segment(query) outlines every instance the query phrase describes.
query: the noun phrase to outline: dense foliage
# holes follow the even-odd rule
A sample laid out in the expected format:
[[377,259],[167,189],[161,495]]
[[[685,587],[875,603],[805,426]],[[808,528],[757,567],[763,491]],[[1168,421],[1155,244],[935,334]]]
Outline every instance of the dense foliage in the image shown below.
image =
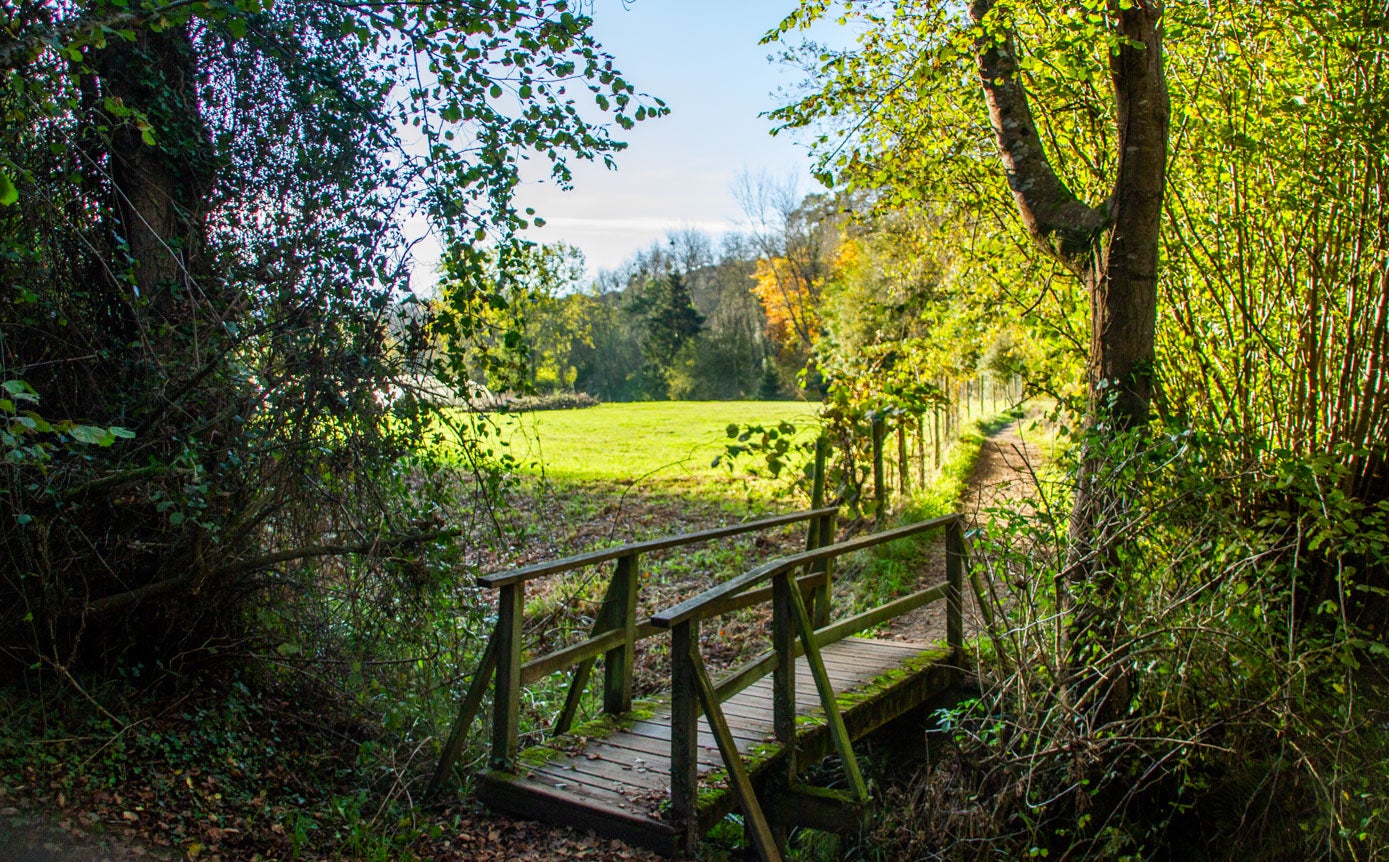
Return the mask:
[[[936,341],[1002,361],[1094,424],[1076,435],[1076,469],[1092,502],[1084,536],[1062,530],[1075,484],[1044,492],[1038,516],[1016,515],[988,545],[1002,616],[979,703],[952,718],[959,749],[953,777],[923,777],[919,807],[897,835],[920,853],[920,836],[969,833],[983,856],[996,850],[1125,858],[1172,848],[1211,854],[1232,835],[1264,855],[1372,857],[1384,846],[1385,796],[1363,784],[1386,740],[1373,728],[1384,702],[1382,633],[1386,620],[1386,383],[1383,106],[1384,16],[1377,4],[1045,4],[1015,1],[962,8],[923,3],[857,3],[845,13],[861,35],[848,51],[807,44],[787,53],[814,75],[800,99],[776,113],[783,125],[818,129],[822,176],[868,201],[859,235],[892,237],[843,286],[850,303],[828,306],[829,360],[857,370],[884,354],[894,363],[860,376],[860,400],[893,399],[905,380],[936,379],[950,360],[922,347]],[[1094,284],[1040,233],[1025,201],[1031,179],[1010,137],[1021,115],[1000,110],[999,87],[1024,95],[1046,160],[1075,201],[1105,201],[1123,175],[1114,119],[1127,116],[1117,59],[1132,41],[1123,14],[1136,6],[1159,12],[1172,124],[1162,221],[1151,413],[1124,435],[1104,418]],[[871,321],[859,296],[906,309],[920,341]],[[772,39],[827,14],[830,4],[807,2]],[[999,67],[995,51],[1006,44],[1015,67]]]
[[[679,232],[583,289],[579,253],[522,241],[539,216],[511,205],[523,159],[543,160],[563,185],[571,158],[611,160],[623,145],[609,133],[666,110],[625,81],[566,0],[328,2],[324,0],[67,0],[0,5],[0,677],[27,693],[59,676],[85,699],[49,718],[47,701],[13,707],[14,721],[63,745],[96,727],[118,740],[131,724],[83,685],[175,676],[216,656],[241,658],[308,702],[373,722],[341,732],[360,754],[341,774],[388,764],[352,808],[399,795],[472,664],[489,609],[452,576],[472,534],[501,528],[493,506],[515,461],[483,414],[437,407],[508,393],[586,393],[606,400],[823,396],[842,500],[858,506],[894,432],[904,477],[912,433],[923,475],[928,423],[938,450],[964,403],[1017,379],[1052,399],[1071,454],[1041,484],[1031,510],[998,512],[976,543],[993,620],[979,638],[979,696],[938,716],[944,745],[880,828],[877,851],[915,856],[1142,858],[1184,855],[1372,859],[1389,848],[1389,649],[1389,219],[1386,214],[1389,37],[1382,2],[1119,2],[804,0],[769,42],[835,13],[856,28],[853,48],[790,47],[809,82],[773,119],[816,134],[821,195],[750,180],[739,190],[751,229],[722,243]],[[797,445],[791,425],[732,424],[728,453],[782,469]],[[444,243],[440,282],[422,299],[410,291],[409,218],[423,217]],[[259,725],[268,694],[235,683],[226,720]],[[198,709],[185,712],[180,737],[229,758]],[[143,737],[129,751],[173,764],[183,754]],[[127,763],[86,772],[80,784],[128,778]],[[29,742],[5,736],[0,759],[21,764]],[[246,761],[271,772],[274,747]]]
[[[340,3],[242,0],[228,3],[36,3],[5,6],[0,95],[0,280],[0,374],[5,388],[0,515],[0,642],[7,670],[42,662],[53,667],[197,658],[256,633],[242,610],[252,595],[319,602],[326,572],[316,561],[351,555],[372,575],[346,591],[347,601],[408,591],[430,576],[430,555],[444,550],[438,475],[418,473],[407,460],[427,423],[420,399],[396,397],[415,380],[428,330],[461,338],[488,324],[484,311],[506,301],[486,262],[522,254],[518,233],[531,219],[510,204],[521,160],[539,154],[564,183],[567,158],[610,159],[622,146],[607,130],[665,112],[660,102],[639,98],[588,33],[589,19],[562,2]],[[411,212],[426,216],[448,246],[448,301],[424,314],[410,307],[408,246],[398,227]],[[326,625],[345,608],[334,601],[313,612]],[[456,364],[432,369],[451,383],[465,379]]]
[[[585,285],[580,256],[563,245],[533,248],[534,265],[508,266],[511,285],[506,309],[498,313],[499,320],[515,320],[515,308],[523,314],[514,343],[516,360],[526,371],[522,377],[469,360],[474,381],[492,391],[531,387],[541,393],[579,391],[606,401],[777,398],[791,392],[803,358],[781,352],[785,342],[752,291],[759,255],[744,236],[728,236],[718,248],[706,234],[682,230],[638,253],[618,269],[601,273]],[[438,348],[455,356],[469,346],[443,342]],[[495,334],[481,340],[496,345]]]

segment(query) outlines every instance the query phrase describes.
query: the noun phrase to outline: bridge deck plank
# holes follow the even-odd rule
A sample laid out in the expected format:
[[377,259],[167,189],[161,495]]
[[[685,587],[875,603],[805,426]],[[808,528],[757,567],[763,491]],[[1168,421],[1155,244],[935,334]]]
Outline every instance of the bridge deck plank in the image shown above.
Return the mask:
[[[652,715],[601,738],[561,737],[556,748],[530,750],[544,753],[516,775],[491,773],[484,780],[479,796],[490,805],[525,816],[590,829],[670,854],[679,851],[677,831],[663,816],[663,804],[669,800],[670,712],[659,704]],[[875,697],[849,704],[843,709],[852,733],[860,736],[941,691],[947,679],[941,647],[849,637],[824,647],[825,664],[837,695],[877,682],[912,661],[918,665],[913,673],[902,675]],[[773,734],[772,683],[765,677],[726,701],[722,706],[739,751],[746,756],[756,749],[759,757],[750,770],[755,776],[777,759]],[[796,695],[798,715],[819,714],[821,710],[812,676],[803,658],[797,660]],[[706,718],[699,721],[698,758],[701,778],[723,767]],[[706,828],[734,806],[727,790],[701,795],[701,826]],[[810,725],[797,735],[828,751],[823,727]]]

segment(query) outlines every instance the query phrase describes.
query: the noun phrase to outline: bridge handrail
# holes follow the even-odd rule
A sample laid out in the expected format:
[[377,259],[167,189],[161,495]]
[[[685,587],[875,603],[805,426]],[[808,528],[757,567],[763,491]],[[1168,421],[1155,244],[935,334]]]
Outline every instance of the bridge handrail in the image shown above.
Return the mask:
[[739,576],[719,584],[652,616],[651,624],[657,628],[668,629],[691,618],[715,616],[726,612],[724,601],[746,589],[772,579],[776,575],[807,564],[832,559],[842,555],[957,523],[961,516],[953,514],[933,519],[862,536],[776,559],[755,568]]
[[[796,796],[797,761],[795,659],[804,654],[812,674],[829,732],[850,784],[851,795],[843,801],[855,806],[867,802],[867,788],[854,755],[851,740],[820,652],[820,647],[943,597],[947,602],[947,642],[956,660],[963,647],[962,578],[967,552],[964,540],[964,518],[953,514],[812,549],[773,560],[652,616],[650,625],[671,631],[671,803],[675,822],[686,831],[686,847],[693,840],[698,796],[697,734],[699,714],[704,714],[717,744],[730,786],[743,808],[746,827],[763,860],[781,860],[781,854],[721,708],[721,702],[769,673],[773,674],[773,726],[776,739],[784,749],[790,786],[782,791]],[[830,560],[848,553],[940,528],[945,528],[946,581],[834,624],[811,619],[795,571],[802,566],[827,566]],[[748,604],[744,592],[771,580],[772,650],[714,684],[708,675],[699,646],[700,621]]]
[[[635,616],[639,591],[638,560],[642,553],[684,546],[808,521],[806,546],[813,548],[832,540],[837,506],[817,506],[807,510],[742,523],[605,548],[477,578],[477,585],[498,589],[498,612],[495,627],[467,690],[429,786],[430,796],[439,791],[462,750],[468,727],[481,706],[487,687],[495,677],[492,732],[492,767],[511,769],[518,747],[520,687],[567,667],[575,667],[564,705],[551,730],[556,736],[570,730],[597,658],[603,656],[603,712],[618,715],[632,709],[633,662],[636,642],[661,632],[648,622],[637,624]],[[589,638],[522,662],[522,631],[526,583],[541,577],[617,560]],[[824,566],[804,582],[815,591],[811,597],[819,617],[828,614],[829,570]],[[821,497],[824,453],[822,444],[817,451],[816,503]],[[750,604],[761,598],[750,594],[742,599]]]
[[827,516],[837,512],[838,506],[829,506],[694,532],[599,549],[503,572],[480,576],[476,580],[477,586],[497,588],[612,560],[625,556],[661,550],[748,533]]

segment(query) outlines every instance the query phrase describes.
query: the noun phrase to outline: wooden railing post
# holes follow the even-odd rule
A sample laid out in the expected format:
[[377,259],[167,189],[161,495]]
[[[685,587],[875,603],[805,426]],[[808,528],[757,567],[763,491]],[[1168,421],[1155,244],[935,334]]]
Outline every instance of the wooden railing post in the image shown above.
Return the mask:
[[514,769],[518,738],[522,627],[524,608],[524,581],[503,585],[499,590],[498,617],[494,636],[497,646],[491,764],[492,769],[510,771]]
[[[828,440],[823,434],[816,439],[813,471],[812,476],[811,509],[818,509],[824,506],[825,475],[827,466]],[[819,532],[820,524],[820,518],[812,518],[808,521],[806,550],[814,549],[824,544],[822,536]]]
[[[818,509],[824,507],[824,498],[828,451],[828,438],[822,434],[816,441],[814,472],[812,479],[812,490],[811,509]],[[816,586],[812,595],[812,613],[819,626],[828,622],[830,605],[829,562],[823,561],[814,565],[811,570],[826,573],[822,584]],[[806,550],[814,550],[832,543],[834,536],[833,516],[828,514],[811,519],[807,535]]]
[[671,704],[671,804],[675,822],[682,835],[681,844],[684,852],[691,852],[696,838],[697,824],[696,810],[698,797],[697,747],[698,737],[698,688],[692,656],[698,640],[698,618],[692,618],[674,625],[671,632],[672,695]]
[[[823,578],[813,591],[812,619],[815,629],[828,625],[831,613],[831,606],[833,571],[833,559],[827,558],[814,564],[813,570],[823,573]],[[835,513],[828,513],[820,518],[818,549],[835,543]]]
[[886,509],[886,488],[884,458],[884,445],[886,430],[886,423],[882,416],[875,414],[871,424],[871,442],[873,465],[874,493],[875,507],[874,516],[875,520],[881,518]]
[[775,575],[772,584],[772,627],[773,647],[777,657],[777,663],[773,672],[773,722],[776,739],[783,745],[786,752],[788,776],[793,780],[799,771],[796,753],[796,739],[795,646],[796,630],[790,592],[800,589],[790,571],[782,571]]
[[604,653],[604,712],[611,714],[621,714],[631,711],[633,695],[633,669],[636,634],[636,613],[638,582],[638,555],[632,554],[618,558],[614,575],[608,592],[610,629],[621,629],[625,634],[623,644]]
[[953,654],[953,661],[957,666],[963,657],[962,575],[964,562],[964,547],[962,519],[957,516],[946,528],[946,569],[948,589],[947,594],[947,642]]

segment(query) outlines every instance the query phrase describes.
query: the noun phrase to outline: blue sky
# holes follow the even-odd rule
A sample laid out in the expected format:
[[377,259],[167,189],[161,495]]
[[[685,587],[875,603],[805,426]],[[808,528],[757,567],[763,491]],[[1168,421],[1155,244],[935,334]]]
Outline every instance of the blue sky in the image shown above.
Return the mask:
[[601,165],[575,164],[574,190],[566,192],[538,182],[522,190],[521,205],[534,207],[548,224],[527,234],[539,242],[567,242],[584,250],[590,271],[612,268],[671,229],[691,227],[714,233],[737,229],[743,216],[731,189],[739,173],[766,173],[778,178],[796,174],[808,192],[812,187],[807,150],[786,135],[770,137],[771,123],[758,115],[779,104],[772,92],[799,82],[799,72],[768,60],[775,47],[758,46],[759,39],[795,7],[793,0],[593,0],[594,32],[628,80],[641,91],[664,99],[671,109],[669,116],[641,123],[625,136],[630,148],[617,155],[618,171],[609,171]]

